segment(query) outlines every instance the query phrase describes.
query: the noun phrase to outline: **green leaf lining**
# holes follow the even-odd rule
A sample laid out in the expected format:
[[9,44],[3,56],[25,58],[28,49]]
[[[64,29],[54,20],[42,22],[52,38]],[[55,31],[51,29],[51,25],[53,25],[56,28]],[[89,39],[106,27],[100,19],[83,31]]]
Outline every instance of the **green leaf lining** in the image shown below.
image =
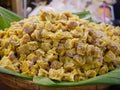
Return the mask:
[[74,14],[78,16],[79,16],[79,18],[85,19],[91,21],[93,21],[91,15],[92,14],[88,11],[84,11],[82,12],[72,13]]
[[110,72],[103,75],[98,76],[94,78],[89,79],[84,81],[72,82],[63,81],[59,82],[58,81],[54,81],[46,77],[41,76],[37,76],[33,78],[33,82],[37,84],[42,86],[53,87],[65,87],[78,86],[93,85],[97,85],[98,83],[98,85],[102,84],[103,86],[103,84],[108,85],[120,85],[120,68],[116,68],[116,69]]
[[16,72],[11,71],[7,69],[1,68],[0,66],[0,73],[3,73],[15,76],[15,77],[19,77],[19,78],[27,80],[32,80],[34,78],[26,76]]
[[18,21],[22,19],[23,18],[10,11],[1,7],[0,8],[0,29],[4,30],[4,29],[9,27],[11,22]]

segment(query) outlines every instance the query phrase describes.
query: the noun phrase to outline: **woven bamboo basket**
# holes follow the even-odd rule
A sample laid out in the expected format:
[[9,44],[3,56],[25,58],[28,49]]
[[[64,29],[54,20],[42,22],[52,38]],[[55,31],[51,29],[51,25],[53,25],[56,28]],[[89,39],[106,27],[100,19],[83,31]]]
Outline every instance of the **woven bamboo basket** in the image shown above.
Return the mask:
[[69,87],[65,88],[67,87],[63,88],[52,88],[39,86],[35,84],[31,81],[27,80],[24,80],[20,78],[17,78],[13,76],[6,74],[0,73],[0,77],[1,81],[2,82],[8,86],[12,88],[12,90],[108,90],[109,86],[107,85],[95,85],[87,86],[73,87]]

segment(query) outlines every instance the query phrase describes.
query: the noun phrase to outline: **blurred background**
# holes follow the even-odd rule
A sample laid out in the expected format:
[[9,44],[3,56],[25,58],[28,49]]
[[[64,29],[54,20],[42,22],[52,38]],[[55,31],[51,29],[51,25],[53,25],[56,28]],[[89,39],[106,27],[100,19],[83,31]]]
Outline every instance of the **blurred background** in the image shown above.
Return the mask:
[[119,14],[120,6],[120,0],[0,0],[0,6],[5,7],[5,8],[10,10],[21,16],[26,17],[35,15],[39,14],[39,11],[41,8],[45,10],[51,10],[51,9],[58,12],[65,11],[69,11],[75,13],[77,12],[90,11],[91,15],[93,20],[97,22],[104,22],[108,24],[112,24],[116,26],[120,25],[120,12]]

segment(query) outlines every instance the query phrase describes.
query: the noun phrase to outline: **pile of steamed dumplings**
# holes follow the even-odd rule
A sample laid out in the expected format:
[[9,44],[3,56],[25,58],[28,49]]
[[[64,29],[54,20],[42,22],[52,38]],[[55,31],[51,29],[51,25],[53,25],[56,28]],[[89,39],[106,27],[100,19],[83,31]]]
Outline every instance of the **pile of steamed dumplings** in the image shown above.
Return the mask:
[[97,24],[96,23],[81,19],[77,16],[72,14],[69,12],[62,12],[58,13],[51,11],[47,12],[45,11],[41,11],[39,16],[35,16],[24,19],[18,22],[14,22],[10,24],[12,25],[4,31],[0,30],[0,67],[8,69],[31,77],[38,76],[44,76],[54,80],[63,81],[77,81],[84,80],[95,77],[99,75],[104,74],[110,71],[115,69],[116,67],[120,65],[120,27],[114,27],[110,25],[107,25],[103,23]]

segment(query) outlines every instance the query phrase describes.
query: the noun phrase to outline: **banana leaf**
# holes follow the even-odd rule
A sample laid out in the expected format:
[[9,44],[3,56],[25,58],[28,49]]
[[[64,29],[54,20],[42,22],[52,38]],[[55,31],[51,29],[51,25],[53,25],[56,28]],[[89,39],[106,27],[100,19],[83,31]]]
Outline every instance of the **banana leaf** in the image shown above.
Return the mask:
[[[99,84],[117,85],[120,84],[120,67],[118,68],[117,68],[114,70],[106,74],[98,76],[94,78],[89,79],[84,81],[73,82],[63,81],[60,82],[52,80],[46,77],[40,76],[33,77],[33,78],[20,74],[6,69],[0,68],[0,73],[3,73],[15,76],[16,77],[17,77],[27,80],[33,80],[33,82],[37,84],[42,86],[53,87],[61,87],[76,86],[92,85]],[[18,21],[22,19],[23,18],[13,13],[8,10],[4,9],[5,8],[0,7],[0,29],[4,30],[4,29],[9,27],[11,22]],[[92,21],[90,13],[88,11],[84,11],[86,12],[74,13],[74,14],[79,16],[81,18],[85,19],[90,20]]]
[[84,11],[82,12],[72,13],[74,14],[78,16],[79,16],[79,18],[85,19],[91,21],[92,22],[93,21],[91,15],[92,14],[88,11]]
[[18,21],[22,19],[23,18],[10,11],[1,7],[0,8],[0,29],[4,30],[4,29],[9,27],[11,22]]
[[17,77],[27,80],[32,80],[32,77],[29,77],[16,72],[11,71],[7,69],[1,68],[0,66],[0,73],[3,73],[15,76],[16,77]]
[[84,81],[73,82],[61,81],[60,82],[52,80],[46,77],[41,76],[37,76],[33,78],[33,82],[37,84],[42,86],[53,87],[65,87],[78,86],[93,85],[97,85],[98,83],[98,85],[102,84],[103,86],[103,84],[110,85],[120,85],[120,67],[118,68],[117,68],[114,70],[106,74],[98,76],[94,78],[89,79]]

